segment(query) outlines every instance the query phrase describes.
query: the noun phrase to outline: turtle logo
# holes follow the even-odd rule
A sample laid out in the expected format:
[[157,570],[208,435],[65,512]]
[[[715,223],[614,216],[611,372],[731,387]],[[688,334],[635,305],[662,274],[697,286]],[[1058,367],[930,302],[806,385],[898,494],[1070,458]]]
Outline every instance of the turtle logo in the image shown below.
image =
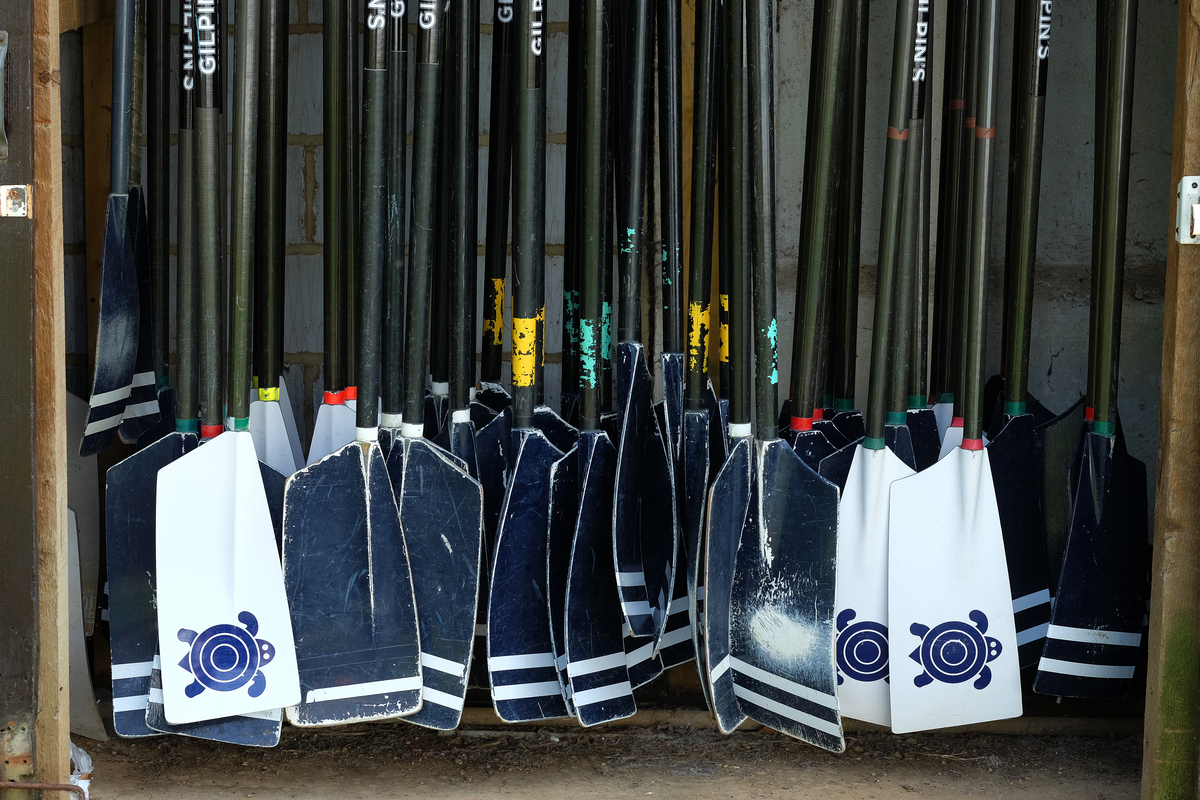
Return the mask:
[[857,614],[853,609],[846,609],[837,616],[838,637],[836,648],[836,658],[839,671],[838,686],[844,682],[844,676],[863,682],[872,682],[882,679],[889,682],[889,661],[888,628],[881,623],[865,620],[850,624]]
[[961,683],[978,676],[973,685],[978,690],[986,689],[993,677],[987,664],[999,657],[1003,648],[998,640],[984,635],[988,628],[988,619],[982,611],[974,610],[968,615],[974,626],[958,621],[945,622],[931,629],[919,623],[912,623],[910,632],[921,639],[921,644],[908,656],[923,666],[924,672],[913,680],[917,687],[926,686],[935,680],[947,683]]
[[255,638],[259,627],[256,617],[247,610],[237,616],[244,627],[228,624],[215,625],[198,634],[192,630],[184,628],[179,630],[177,635],[179,640],[190,645],[189,653],[177,664],[192,674],[196,680],[185,688],[185,694],[193,699],[207,688],[223,692],[235,691],[249,683],[248,694],[252,697],[259,697],[266,688],[266,679],[260,668],[274,658],[275,648],[269,641]]

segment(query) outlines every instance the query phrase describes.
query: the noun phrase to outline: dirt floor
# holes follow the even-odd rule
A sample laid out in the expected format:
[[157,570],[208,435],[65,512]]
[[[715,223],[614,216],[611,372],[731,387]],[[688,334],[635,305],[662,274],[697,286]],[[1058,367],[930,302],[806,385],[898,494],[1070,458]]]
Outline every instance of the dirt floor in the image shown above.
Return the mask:
[[78,741],[95,760],[91,798],[161,798],[168,800],[221,797],[368,800],[399,797],[467,798],[502,795],[536,798],[641,797],[732,798],[864,798],[1079,798],[1113,800],[1138,797],[1142,745],[1139,739],[953,734],[890,735],[865,734],[848,737],[846,754],[832,755],[768,730],[723,736],[714,730],[683,727],[580,729],[477,729],[441,734],[397,722],[315,730],[286,727],[278,748],[258,750],[169,736],[142,740]]

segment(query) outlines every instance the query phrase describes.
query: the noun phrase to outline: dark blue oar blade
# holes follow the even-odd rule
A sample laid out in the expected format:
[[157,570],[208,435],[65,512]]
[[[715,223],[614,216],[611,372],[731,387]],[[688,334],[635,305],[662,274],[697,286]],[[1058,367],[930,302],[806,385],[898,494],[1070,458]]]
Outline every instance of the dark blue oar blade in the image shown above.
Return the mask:
[[130,188],[127,218],[127,239],[132,249],[133,265],[137,284],[139,319],[147,321],[138,328],[135,365],[130,394],[118,430],[120,438],[127,443],[135,443],[161,419],[153,357],[153,326],[148,323],[152,317],[152,287],[149,254],[149,235],[146,202],[140,185]]

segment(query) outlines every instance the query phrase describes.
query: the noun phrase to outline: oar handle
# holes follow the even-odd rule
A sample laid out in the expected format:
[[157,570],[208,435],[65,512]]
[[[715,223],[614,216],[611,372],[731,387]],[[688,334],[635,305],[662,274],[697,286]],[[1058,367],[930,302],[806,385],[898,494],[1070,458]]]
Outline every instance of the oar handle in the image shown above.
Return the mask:
[[902,0],[897,4],[893,54],[891,91],[886,142],[879,257],[876,286],[865,448],[881,451],[885,445],[884,436],[889,361],[891,354],[889,338],[892,331],[895,287],[895,268],[901,219],[901,200],[906,164],[913,83],[911,74],[918,1]]
[[646,129],[649,106],[647,99],[651,41],[651,0],[630,0],[625,19],[628,29],[618,33],[617,48],[619,53],[617,86],[620,122],[620,149],[617,155],[617,229],[620,299],[618,318],[620,341],[641,341],[641,303],[640,296],[643,238],[645,219],[645,167],[648,154]]
[[514,425],[518,428],[532,427],[534,408],[538,399],[538,379],[543,356],[545,310],[544,299],[545,184],[545,11],[540,0],[518,0],[515,18],[518,48],[515,57],[514,81],[516,122],[513,185],[514,296],[512,344],[512,368],[514,395]]
[[513,105],[515,98],[512,85],[514,26],[512,0],[496,0],[493,22],[493,42],[489,120],[490,141],[488,151],[487,206],[485,235],[484,292],[480,379],[484,382],[500,383],[502,371],[505,286],[509,232],[510,194],[512,160],[512,140],[514,125]]
[[388,239],[388,262],[383,278],[383,334],[381,356],[384,366],[382,376],[382,426],[389,428],[400,428],[404,406],[402,362],[404,357],[406,274],[406,249],[408,241],[407,210],[407,149],[405,141],[407,131],[408,55],[405,4],[391,3],[388,10],[391,15],[389,30],[388,91],[388,136],[390,143],[387,149],[388,179],[387,183]]
[[1012,297],[1009,304],[1006,349],[1005,414],[1012,415],[1025,414],[1038,219],[1039,209],[1042,151],[1052,15],[1043,10],[1043,3],[1029,2],[1021,15],[1021,24],[1016,33],[1019,57],[1018,113],[1022,124],[1016,128],[1017,138],[1011,145],[1016,151],[1016,166],[1014,178],[1010,185],[1011,228],[1007,238],[1011,245]]
[[983,411],[982,405],[983,375],[986,342],[986,280],[990,249],[991,191],[993,178],[992,157],[996,142],[998,0],[979,0],[977,46],[977,78],[975,126],[975,176],[973,182],[971,254],[969,278],[967,330],[967,368],[965,385],[963,447],[967,449],[982,449]]
[[720,3],[716,0],[698,0],[696,16],[692,157],[691,218],[689,259],[686,364],[686,400],[688,409],[695,411],[705,407],[708,372],[708,354],[712,323],[710,308],[716,167],[716,93],[719,82],[717,72],[718,14]]
[[604,333],[604,265],[607,261],[605,222],[609,189],[608,174],[609,94],[607,77],[609,70],[608,0],[583,0],[583,35],[577,40],[584,49],[584,96],[582,100],[582,146],[580,151],[582,194],[579,212],[581,229],[580,335],[579,356],[580,422],[583,430],[595,430],[600,427]]
[[418,30],[416,41],[415,87],[416,92],[411,191],[412,216],[410,234],[408,282],[406,291],[407,321],[405,348],[403,435],[411,437],[423,436],[424,398],[429,336],[431,274],[434,243],[433,234],[436,211],[436,167],[440,117],[441,29],[443,22],[442,4],[434,0],[420,0],[418,7]]

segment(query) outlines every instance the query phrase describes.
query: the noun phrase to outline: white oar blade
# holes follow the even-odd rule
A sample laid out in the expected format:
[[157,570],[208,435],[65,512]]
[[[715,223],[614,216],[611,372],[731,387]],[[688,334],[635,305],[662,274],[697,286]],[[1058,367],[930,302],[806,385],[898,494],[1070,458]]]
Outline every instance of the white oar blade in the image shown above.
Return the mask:
[[251,435],[247,432],[226,432],[159,471],[156,522],[159,642],[162,655],[164,704],[168,721],[177,724],[251,713],[295,705],[300,697],[294,642],[274,531]]
[[889,449],[869,450],[859,444],[856,449],[839,506],[835,616],[837,631],[838,694],[842,716],[886,726],[891,724],[888,633],[888,562],[890,499],[893,483],[916,474]]
[[[97,459],[93,456],[80,456],[75,448],[69,446],[67,457],[68,505],[75,516],[79,538],[80,575],[84,634],[91,636],[95,625],[99,577],[100,511],[97,469]],[[68,392],[66,396],[67,404],[67,442],[81,441],[86,423],[89,407],[86,401]]]
[[950,426],[953,416],[953,403],[943,402],[938,402],[933,405],[933,410],[937,424],[939,437],[944,440],[946,431]]
[[103,741],[109,739],[98,713],[92,681],[87,658],[81,597],[79,540],[75,513],[68,508],[68,578],[70,726],[71,733],[91,739]]
[[250,403],[250,430],[259,460],[267,464],[285,476],[291,475],[302,466],[297,458],[298,442],[295,450],[288,430],[282,405],[279,401],[264,401],[260,400]]
[[304,460],[301,439],[294,411],[292,406],[284,377],[280,375],[279,384],[279,397],[278,402],[281,409],[284,424],[297,468],[304,465]]
[[339,404],[324,404],[318,409],[308,454],[307,467],[312,465],[355,440],[356,415],[348,402]]
[[892,485],[889,560],[889,597],[892,729],[896,734],[1017,717],[1022,711],[1016,633],[998,509],[986,450],[970,451],[959,448],[928,470]]

